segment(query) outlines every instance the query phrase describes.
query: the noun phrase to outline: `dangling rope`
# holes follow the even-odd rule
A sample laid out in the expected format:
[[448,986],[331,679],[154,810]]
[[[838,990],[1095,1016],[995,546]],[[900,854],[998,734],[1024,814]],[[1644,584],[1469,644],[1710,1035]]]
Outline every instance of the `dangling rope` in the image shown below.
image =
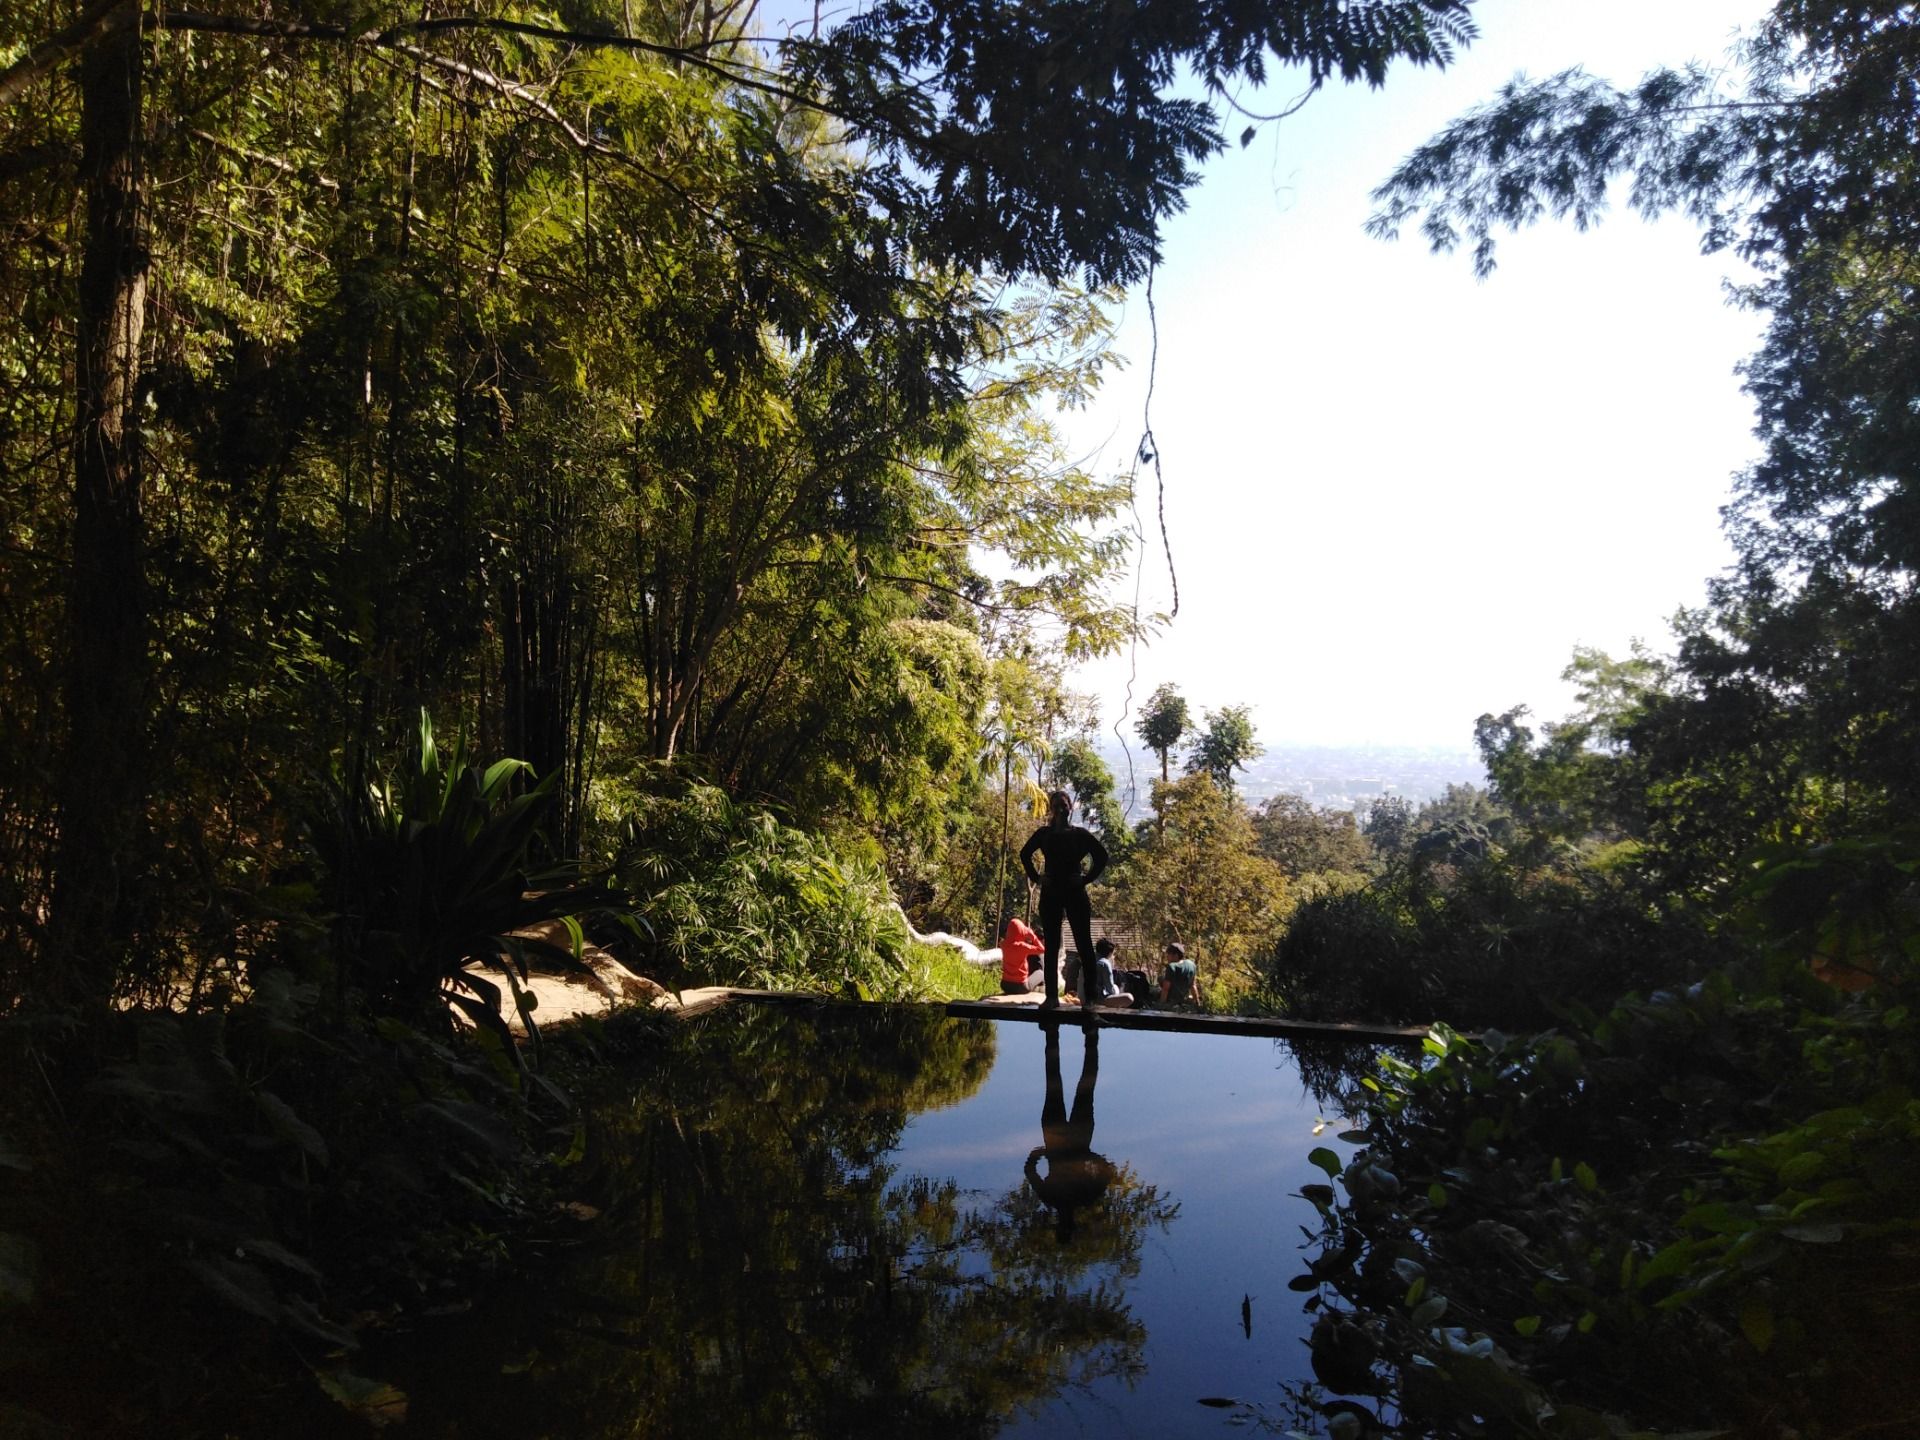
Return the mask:
[[1149,266],[1145,293],[1150,325],[1150,350],[1147,388],[1143,404],[1141,436],[1129,468],[1128,500],[1135,540],[1136,579],[1129,652],[1129,671],[1121,710],[1112,727],[1127,765],[1128,803],[1123,814],[1130,819],[1138,796],[1132,750],[1121,727],[1133,707],[1133,697],[1137,679],[1140,606],[1144,577],[1146,540],[1137,505],[1137,478],[1140,464],[1151,464],[1156,479],[1158,528],[1172,587],[1172,604],[1168,617],[1169,623],[1178,616],[1180,605],[1178,579],[1165,517],[1165,485],[1158,444],[1152,428],[1151,411],[1156,386],[1159,337],[1153,288],[1158,261]]

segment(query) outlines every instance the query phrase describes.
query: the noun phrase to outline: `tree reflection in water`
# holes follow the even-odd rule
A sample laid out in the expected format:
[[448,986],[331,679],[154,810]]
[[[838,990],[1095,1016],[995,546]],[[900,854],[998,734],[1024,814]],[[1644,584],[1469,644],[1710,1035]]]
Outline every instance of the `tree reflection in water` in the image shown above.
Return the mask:
[[[605,1204],[592,1241],[522,1293],[469,1319],[433,1358],[394,1356],[418,1426],[430,1433],[539,1433],[554,1436],[990,1434],[1014,1411],[1042,1406],[1066,1388],[1140,1373],[1146,1335],[1124,1300],[1147,1234],[1173,1220],[1178,1206],[1106,1160],[1102,1187],[1075,1200],[1072,1224],[1060,1225],[1026,1182],[997,1197],[962,1191],[951,1178],[900,1174],[890,1157],[910,1117],[969,1097],[992,1069],[995,1029],[907,1008],[802,1014],[741,1007],[668,1034],[599,1107],[597,1199]],[[1090,1043],[1082,1080],[1088,1140],[1097,1053]],[[1057,1037],[1049,1048],[1049,1115],[1060,1097]]]
[[[1357,1113],[1361,1108],[1353,1099],[1363,1078],[1373,1076],[1378,1071],[1378,1058],[1382,1047],[1340,1039],[1294,1037],[1276,1040],[1276,1048],[1289,1058],[1304,1087],[1327,1114]],[[1417,1058],[1419,1051],[1415,1041],[1408,1058]]]

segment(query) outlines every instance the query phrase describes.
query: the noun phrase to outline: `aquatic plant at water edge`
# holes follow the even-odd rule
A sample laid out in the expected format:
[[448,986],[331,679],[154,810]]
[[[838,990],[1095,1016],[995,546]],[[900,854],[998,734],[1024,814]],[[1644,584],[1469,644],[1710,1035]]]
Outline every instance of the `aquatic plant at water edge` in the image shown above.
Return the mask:
[[[485,1031],[428,1037],[393,1019],[334,1021],[317,988],[272,971],[244,1002],[192,1014],[122,1012],[102,1034],[98,1075],[51,1092],[44,1072],[0,1109],[9,1140],[32,1142],[32,1163],[0,1153],[0,1347],[7,1359],[0,1431],[69,1434],[334,1433],[346,1410],[375,1421],[401,1419],[407,1404],[363,1350],[369,1334],[415,1310],[457,1301],[552,1212],[553,1179],[579,1146],[572,1111],[536,1107],[552,1090],[533,1090]],[[18,1021],[0,1022],[10,1081],[26,1079]]]
[[1305,1187],[1323,1220],[1299,1288],[1315,1313],[1314,1368],[1326,1390],[1352,1397],[1405,1435],[1451,1435],[1470,1424],[1518,1435],[1610,1437],[1625,1433],[1840,1434],[1907,1424],[1920,1410],[1920,1345],[1907,1302],[1920,1276],[1920,1230],[1910,1201],[1920,1153],[1920,1032],[1897,999],[1841,996],[1809,982],[1788,993],[1744,995],[1722,976],[1682,993],[1662,992],[1523,1040],[1490,1031],[1478,1042],[1436,1026],[1420,1064],[1387,1055],[1353,1098],[1363,1149],[1344,1164],[1329,1150],[1313,1152],[1330,1183]]

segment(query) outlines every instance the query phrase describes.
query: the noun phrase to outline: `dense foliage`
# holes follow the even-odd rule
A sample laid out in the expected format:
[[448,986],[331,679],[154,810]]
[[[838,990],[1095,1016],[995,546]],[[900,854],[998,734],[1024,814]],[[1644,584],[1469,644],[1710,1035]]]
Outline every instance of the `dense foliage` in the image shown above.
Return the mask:
[[[1152,817],[1126,836],[1061,668],[1153,628],[1105,593],[1128,487],[1070,464],[1048,422],[1101,381],[1112,287],[1141,278],[1197,164],[1223,142],[1215,101],[1278,66],[1380,84],[1392,60],[1443,64],[1472,33],[1464,0],[1004,5],[985,0],[881,0],[840,23],[757,37],[747,7],[494,6],[447,17],[301,1],[202,11],[0,1],[0,517],[0,1133],[0,1314],[21,1427],[82,1355],[97,1430],[190,1413],[215,1371],[283,1384],[336,1423],[392,1401],[346,1359],[397,1283],[427,1303],[537,1230],[586,1145],[573,1107],[504,1025],[535,952],[568,965],[591,937],[679,983],[738,979],[891,996],[915,982],[890,883],[919,918],[978,934],[1021,905],[1016,852],[1046,784],[1067,786],[1112,842],[1114,910],[1149,943],[1193,942],[1212,988],[1293,1014],[1444,1021],[1419,1064],[1392,1059],[1355,1101],[1367,1149],[1312,1193],[1327,1227],[1307,1280],[1328,1429],[1604,1435],[1637,1425],[1841,1434],[1911,1425],[1914,1121],[1920,553],[1914,485],[1916,21],[1906,5],[1783,0],[1744,48],[1738,83],[1698,65],[1618,88],[1577,72],[1514,86],[1413,154],[1381,190],[1380,232],[1411,223],[1490,270],[1496,230],[1552,214],[1593,221],[1619,178],[1643,213],[1679,208],[1753,262],[1768,334],[1747,372],[1765,450],[1729,514],[1739,559],[1665,657],[1575,652],[1580,711],[1558,723],[1490,712],[1475,729],[1491,784],[1347,820],[1281,801],[1250,815],[1231,784],[1258,746],[1244,708],[1204,712],[1163,686],[1137,721],[1162,767]],[[881,1199],[869,1168],[890,1116],[811,1149],[750,1084],[718,1094],[730,1136],[768,1140],[768,1195],[819,1175],[883,1243],[924,1248],[931,1291],[971,1339],[958,1426],[1074,1373],[1009,1365],[1003,1315],[971,1305],[946,1246],[960,1240],[1064,1301],[1057,1352],[1125,1368],[1128,1322],[1020,1251],[1023,1219],[981,1229],[944,1193]],[[148,1354],[116,1321],[118,1296],[171,1305],[170,1343],[220,1314],[250,1317],[237,1346]],[[632,1160],[703,1173],[668,1066]],[[898,1345],[892,1382],[954,1375],[856,1305],[847,1342]],[[773,1255],[729,1279],[736,1304],[758,1304]],[[800,1397],[809,1422],[848,1424],[830,1387]],[[749,1222],[708,1237],[729,1255],[753,1248]]]
[[674,985],[743,984],[775,989],[823,988],[866,998],[898,998],[909,985],[905,963],[908,932],[881,875],[872,866],[839,860],[825,843],[761,810],[738,806],[713,786],[695,786],[679,797],[655,797],[628,818],[628,838],[616,861],[623,891],[633,897],[646,940],[639,948],[648,974]]
[[1280,991],[1306,1001],[1340,995],[1356,964],[1391,993],[1466,1023],[1513,1022],[1531,1034],[1433,1032],[1423,1062],[1389,1061],[1351,1100],[1364,1149],[1348,1163],[1317,1151],[1333,1185],[1311,1187],[1325,1223],[1307,1276],[1320,1410],[1333,1433],[1865,1435],[1913,1430],[1916,1126],[1912,985],[1920,950],[1920,855],[1911,826],[1916,666],[1912,353],[1913,81],[1920,31],[1907,5],[1782,2],[1742,50],[1744,92],[1705,66],[1659,71],[1624,91],[1579,72],[1514,85],[1417,151],[1381,190],[1383,232],[1415,218],[1439,249],[1468,238],[1483,273],[1492,267],[1495,230],[1550,214],[1594,221],[1620,175],[1639,210],[1684,209],[1758,267],[1744,298],[1769,312],[1765,343],[1746,371],[1765,449],[1728,514],[1739,563],[1681,623],[1675,657],[1575,655],[1581,712],[1536,731],[1520,710],[1482,717],[1477,732],[1501,814],[1417,841],[1389,818],[1400,862],[1368,892],[1306,907],[1275,954]]
[[1170,783],[1154,783],[1155,820],[1146,827],[1115,883],[1115,893],[1107,908],[1149,948],[1134,961],[1157,969],[1160,946],[1177,939],[1205,963],[1208,983],[1234,990],[1249,988],[1245,968],[1251,952],[1278,929],[1290,905],[1289,882],[1277,866],[1257,852],[1252,819],[1236,795],[1202,771]]
[[[1393,60],[1438,65],[1473,34],[1464,0],[1276,0],[1250,5],[882,3],[783,35],[761,33],[751,4],[485,6],[452,14],[306,0],[168,10],[129,0],[0,1],[0,451],[0,1091],[0,1294],[12,1339],[40,1323],[110,1375],[130,1352],[101,1279],[179,1295],[168,1340],[194,1335],[209,1304],[257,1321],[232,1369],[368,1414],[381,1400],[335,1361],[356,1342],[354,1308],[387,1306],[374,1265],[411,1299],[525,1236],[575,1139],[572,1111],[503,1019],[539,1038],[521,983],[531,962],[574,964],[591,939],[682,981],[743,979],[892,995],[917,973],[881,874],[977,918],[1006,907],[1006,832],[1060,733],[1059,667],[1152,628],[1101,589],[1121,552],[1126,484],[1070,464],[1049,421],[1100,383],[1114,286],[1142,277],[1199,161],[1221,145],[1221,96],[1272,67],[1380,84]],[[169,1345],[125,1372],[152,1417],[211,1373]]]

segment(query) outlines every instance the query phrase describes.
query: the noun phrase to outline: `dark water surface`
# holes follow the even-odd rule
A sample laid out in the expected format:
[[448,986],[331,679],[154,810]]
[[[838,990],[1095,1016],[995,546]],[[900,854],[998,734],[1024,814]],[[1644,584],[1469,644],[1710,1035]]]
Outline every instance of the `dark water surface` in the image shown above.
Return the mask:
[[784,1011],[742,1006],[682,1028],[602,1100],[591,1196],[600,1212],[538,1278],[445,1330],[396,1343],[382,1368],[410,1397],[405,1434],[599,1436],[1225,1435],[1254,1415],[1283,1430],[1291,1418],[1283,1386],[1309,1378],[1302,1297],[1287,1285],[1303,1269],[1302,1232],[1317,1215],[1294,1191],[1321,1177],[1305,1157],[1342,1127],[1309,1091],[1284,1042],[1102,1028],[1092,1040],[1073,1018],[1050,1036],[1033,1024],[952,1020],[919,1010]]

